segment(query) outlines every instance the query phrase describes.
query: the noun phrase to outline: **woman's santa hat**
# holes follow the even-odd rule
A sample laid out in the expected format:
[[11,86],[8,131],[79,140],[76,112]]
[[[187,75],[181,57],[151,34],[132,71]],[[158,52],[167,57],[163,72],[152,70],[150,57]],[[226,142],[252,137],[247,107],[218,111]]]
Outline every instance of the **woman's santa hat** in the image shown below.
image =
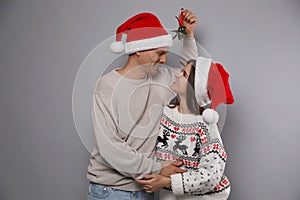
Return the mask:
[[125,22],[117,28],[116,35],[116,41],[110,44],[110,49],[115,53],[119,53],[123,52],[124,48],[124,44],[121,42],[123,34],[127,34],[125,46],[125,53],[130,54],[139,51],[146,50],[163,47],[168,47],[172,45],[172,36],[164,29],[159,20],[154,14],[150,13],[141,13],[132,17]]
[[201,106],[205,106],[210,104],[210,109],[204,110],[203,114],[203,119],[208,123],[215,123],[218,121],[219,117],[218,113],[215,111],[219,105],[223,103],[226,104],[234,104],[234,98],[231,91],[228,79],[229,79],[229,75],[221,64],[217,63],[213,63],[210,58],[198,57],[196,62],[195,85],[195,95],[197,102]]

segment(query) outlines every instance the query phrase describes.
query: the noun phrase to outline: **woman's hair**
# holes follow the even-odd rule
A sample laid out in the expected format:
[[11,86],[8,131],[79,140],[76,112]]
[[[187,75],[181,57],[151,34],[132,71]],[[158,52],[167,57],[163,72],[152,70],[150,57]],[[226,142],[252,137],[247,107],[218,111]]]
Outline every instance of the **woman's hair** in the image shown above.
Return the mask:
[[[191,63],[192,65],[190,73],[188,78],[187,93],[187,105],[188,107],[191,111],[192,112],[196,114],[200,114],[201,115],[204,110],[204,108],[199,106],[196,100],[194,88],[195,84],[194,85],[195,77],[195,72],[196,60],[189,60],[187,64]],[[180,98],[177,94],[177,96],[173,98],[170,102],[168,106],[170,108],[174,108],[179,105],[180,105]]]

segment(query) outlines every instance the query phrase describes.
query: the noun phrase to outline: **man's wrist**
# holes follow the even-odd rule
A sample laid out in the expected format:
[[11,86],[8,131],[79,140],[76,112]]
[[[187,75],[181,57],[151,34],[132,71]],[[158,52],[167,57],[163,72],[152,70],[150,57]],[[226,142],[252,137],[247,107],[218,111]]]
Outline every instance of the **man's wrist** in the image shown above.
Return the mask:
[[152,170],[152,174],[160,174],[163,167],[162,163],[160,162],[155,162],[154,165],[154,170]]
[[191,33],[187,33],[188,38],[193,39],[194,39],[194,33],[192,31]]

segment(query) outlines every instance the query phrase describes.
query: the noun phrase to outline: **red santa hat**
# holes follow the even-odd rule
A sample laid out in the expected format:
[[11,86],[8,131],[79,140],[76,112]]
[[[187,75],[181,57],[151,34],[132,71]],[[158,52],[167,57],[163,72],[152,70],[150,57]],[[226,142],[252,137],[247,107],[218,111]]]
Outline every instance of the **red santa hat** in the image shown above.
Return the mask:
[[118,27],[116,33],[116,41],[110,44],[110,49],[115,53],[119,53],[123,52],[124,48],[124,44],[121,42],[123,34],[127,34],[125,46],[125,53],[130,54],[139,51],[146,50],[163,47],[168,47],[172,45],[172,36],[164,29],[159,20],[154,14],[150,13],[141,13],[132,17]]
[[197,102],[201,106],[205,106],[210,103],[210,109],[206,109],[203,113],[203,118],[206,122],[211,123],[215,123],[218,121],[219,117],[218,113],[215,111],[220,104],[234,104],[234,98],[231,91],[228,79],[229,79],[229,75],[224,68],[220,63],[213,63],[210,58],[198,57],[196,63],[195,86],[195,94]]

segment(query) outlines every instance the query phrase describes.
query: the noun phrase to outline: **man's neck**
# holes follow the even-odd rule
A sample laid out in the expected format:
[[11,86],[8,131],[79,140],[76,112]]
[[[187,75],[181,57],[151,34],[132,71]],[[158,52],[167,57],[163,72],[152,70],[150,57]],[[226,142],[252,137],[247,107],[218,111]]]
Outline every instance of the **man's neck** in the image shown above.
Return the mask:
[[127,78],[131,79],[136,80],[144,79],[147,75],[138,64],[130,62],[128,62],[125,66],[117,70],[116,71]]

